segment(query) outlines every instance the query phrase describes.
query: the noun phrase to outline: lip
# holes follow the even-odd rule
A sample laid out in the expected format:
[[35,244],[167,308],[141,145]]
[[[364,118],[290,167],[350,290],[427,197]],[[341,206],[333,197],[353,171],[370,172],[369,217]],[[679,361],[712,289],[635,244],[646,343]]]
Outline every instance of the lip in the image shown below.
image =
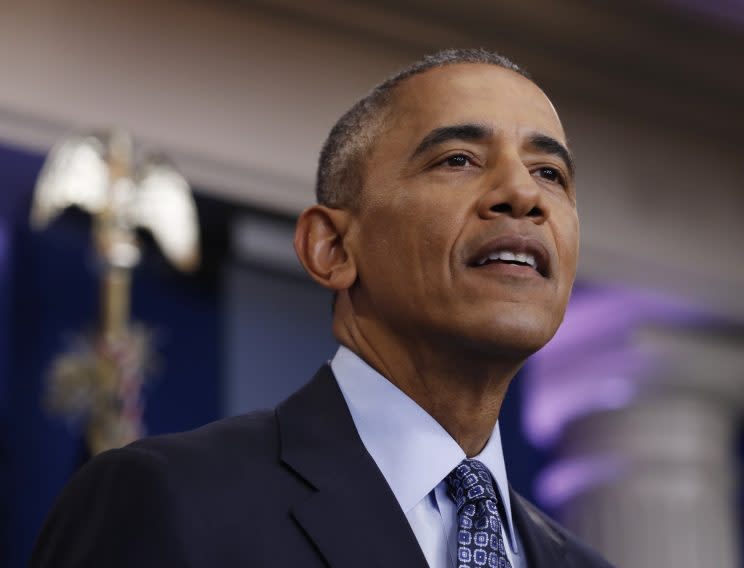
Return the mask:
[[[539,275],[545,278],[549,278],[551,274],[550,256],[546,247],[541,241],[535,238],[514,234],[510,234],[491,238],[484,243],[472,254],[468,256],[467,265],[473,268],[485,268],[492,265],[486,264],[481,267],[477,263],[482,259],[492,253],[507,250],[517,253],[531,254],[535,258]],[[504,266],[518,266],[506,264]],[[528,270],[534,270],[529,267]]]

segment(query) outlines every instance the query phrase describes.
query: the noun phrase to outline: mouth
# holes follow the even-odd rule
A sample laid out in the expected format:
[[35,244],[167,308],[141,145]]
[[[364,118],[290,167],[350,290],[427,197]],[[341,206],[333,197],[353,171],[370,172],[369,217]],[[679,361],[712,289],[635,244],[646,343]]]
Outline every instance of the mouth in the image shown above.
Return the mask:
[[545,246],[538,240],[517,235],[510,235],[491,239],[480,247],[470,258],[468,262],[468,267],[481,268],[496,265],[506,265],[520,268],[525,272],[535,274],[547,279],[550,275],[550,268],[549,255]]

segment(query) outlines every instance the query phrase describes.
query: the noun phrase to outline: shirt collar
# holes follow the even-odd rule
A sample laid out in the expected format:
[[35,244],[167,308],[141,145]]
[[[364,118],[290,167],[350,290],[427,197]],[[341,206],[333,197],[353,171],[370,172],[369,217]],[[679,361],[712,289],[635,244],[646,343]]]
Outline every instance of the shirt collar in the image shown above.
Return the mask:
[[[434,489],[467,455],[438,422],[409,397],[348,348],[340,346],[330,364],[349,409],[363,444],[374,460],[391,488],[404,513],[408,512]],[[493,476],[506,512],[510,535],[514,538],[510,498],[498,422],[489,440],[480,454],[474,458],[485,464]]]

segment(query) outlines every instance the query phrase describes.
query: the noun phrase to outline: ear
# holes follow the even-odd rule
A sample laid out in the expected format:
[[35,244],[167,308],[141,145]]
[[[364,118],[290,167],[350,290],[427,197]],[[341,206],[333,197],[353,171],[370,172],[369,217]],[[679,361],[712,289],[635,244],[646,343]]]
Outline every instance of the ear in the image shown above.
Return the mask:
[[357,277],[356,266],[352,255],[344,239],[350,226],[351,213],[345,210],[331,208],[319,205],[314,205],[304,210],[298,219],[295,232],[294,245],[297,256],[310,277],[324,287],[337,291],[348,289],[353,285]]

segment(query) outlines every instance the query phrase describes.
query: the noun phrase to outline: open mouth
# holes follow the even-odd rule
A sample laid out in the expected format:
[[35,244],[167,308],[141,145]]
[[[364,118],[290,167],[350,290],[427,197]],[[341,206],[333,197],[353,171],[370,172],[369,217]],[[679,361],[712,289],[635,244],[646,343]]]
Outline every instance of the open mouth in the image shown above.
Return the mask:
[[473,256],[468,265],[477,268],[495,264],[513,265],[536,271],[540,276],[549,277],[549,256],[545,247],[538,240],[515,236],[507,236],[487,241]]
[[522,266],[527,266],[537,270],[537,261],[533,255],[526,253],[519,253],[504,250],[506,251],[496,251],[476,262],[476,266],[483,266],[488,264],[497,263],[512,264]]

